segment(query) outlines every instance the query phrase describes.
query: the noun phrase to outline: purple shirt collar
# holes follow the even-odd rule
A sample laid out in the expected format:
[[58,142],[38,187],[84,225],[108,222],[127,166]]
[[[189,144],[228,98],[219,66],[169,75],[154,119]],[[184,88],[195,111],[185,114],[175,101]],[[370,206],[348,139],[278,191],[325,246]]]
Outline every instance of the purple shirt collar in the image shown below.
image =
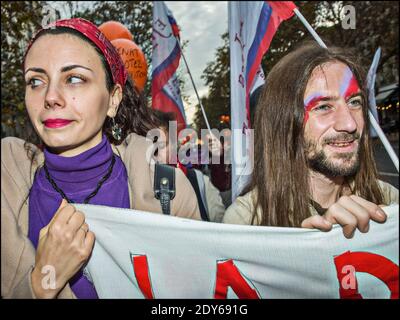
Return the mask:
[[105,175],[109,167],[113,152],[110,144],[104,134],[103,134],[101,143],[90,149],[76,156],[70,157],[65,157],[52,153],[45,147],[44,153],[46,164],[53,179],[57,181],[68,182],[82,182],[96,178],[101,178],[101,176]]

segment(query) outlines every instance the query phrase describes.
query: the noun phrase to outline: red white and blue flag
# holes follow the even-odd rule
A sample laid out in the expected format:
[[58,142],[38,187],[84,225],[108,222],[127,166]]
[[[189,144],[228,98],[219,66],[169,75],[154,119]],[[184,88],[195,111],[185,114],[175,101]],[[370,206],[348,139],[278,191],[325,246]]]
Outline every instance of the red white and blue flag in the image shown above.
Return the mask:
[[253,163],[252,136],[250,118],[250,95],[256,88],[264,83],[264,76],[261,66],[262,57],[268,49],[275,33],[281,22],[288,19],[294,15],[295,4],[290,1],[249,1],[229,1],[228,6],[228,11],[230,42],[231,86],[231,110],[232,142],[232,200],[234,200],[243,188],[248,180],[252,171]]
[[186,118],[184,108],[181,97],[179,85],[179,81],[176,75],[176,71],[179,65],[181,54],[179,44],[179,29],[175,20],[172,14],[163,1],[153,1],[153,28],[152,39],[153,43],[152,66],[152,107],[163,112],[172,112],[176,115],[178,131],[186,127]]

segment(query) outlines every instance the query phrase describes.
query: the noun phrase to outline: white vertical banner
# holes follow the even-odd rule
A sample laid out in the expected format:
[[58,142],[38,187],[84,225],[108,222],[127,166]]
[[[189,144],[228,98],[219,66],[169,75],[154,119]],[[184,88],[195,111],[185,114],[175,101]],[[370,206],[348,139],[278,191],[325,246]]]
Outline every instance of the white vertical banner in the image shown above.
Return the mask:
[[[249,180],[252,172],[253,162],[253,147],[249,144],[253,143],[246,106],[246,82],[245,75],[247,64],[248,43],[252,41],[256,33],[257,23],[248,23],[254,20],[255,12],[260,12],[263,5],[262,1],[251,2],[247,3],[240,1],[238,2],[228,2],[229,35],[230,39],[231,93],[231,125],[232,135],[231,140],[232,146],[231,150],[232,168],[232,202],[238,196]],[[259,81],[260,77],[256,77]]]
[[228,5],[228,13],[230,45],[231,91],[231,102],[232,156],[232,202],[237,197],[246,185],[250,178],[253,170],[253,132],[250,120],[250,105],[249,101],[250,95],[256,88],[264,83],[264,75],[261,65],[262,57],[268,49],[273,37],[281,22],[288,19],[294,15],[293,9],[297,7],[290,1],[230,1]]

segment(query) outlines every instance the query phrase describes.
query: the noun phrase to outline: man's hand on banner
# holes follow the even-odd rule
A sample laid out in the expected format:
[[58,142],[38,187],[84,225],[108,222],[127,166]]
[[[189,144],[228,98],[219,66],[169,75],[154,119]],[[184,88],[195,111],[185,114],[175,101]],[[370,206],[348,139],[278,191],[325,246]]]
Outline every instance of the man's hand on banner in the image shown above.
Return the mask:
[[351,195],[349,196],[343,196],[335,203],[329,207],[327,211],[323,216],[317,215],[307,218],[302,222],[301,227],[305,228],[318,229],[322,231],[331,231],[333,223],[341,225],[343,229],[343,233],[346,238],[352,238],[356,229],[363,233],[368,232],[370,218],[376,222],[381,223],[385,222],[387,217],[384,211],[377,205],[358,196]]
[[[66,284],[81,268],[88,259],[92,251],[94,245],[95,237],[94,233],[90,232],[83,213],[76,210],[74,206],[68,203],[63,199],[59,208],[50,222],[47,226],[41,229],[39,236],[39,240],[36,254],[35,265],[31,275],[32,285],[35,295],[39,298],[52,298],[56,297]],[[42,271],[50,269],[54,272],[54,280],[52,284],[45,280],[47,274]]]

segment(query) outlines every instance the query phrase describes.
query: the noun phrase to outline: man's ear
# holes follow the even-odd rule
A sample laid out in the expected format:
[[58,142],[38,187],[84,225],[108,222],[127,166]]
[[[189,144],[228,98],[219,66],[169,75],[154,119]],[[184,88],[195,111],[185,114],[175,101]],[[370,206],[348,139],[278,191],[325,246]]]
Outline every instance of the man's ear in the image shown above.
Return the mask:
[[114,118],[116,115],[120,104],[122,100],[123,94],[123,90],[120,84],[116,84],[112,92],[111,93],[109,101],[109,107],[107,112],[107,116],[111,118]]

